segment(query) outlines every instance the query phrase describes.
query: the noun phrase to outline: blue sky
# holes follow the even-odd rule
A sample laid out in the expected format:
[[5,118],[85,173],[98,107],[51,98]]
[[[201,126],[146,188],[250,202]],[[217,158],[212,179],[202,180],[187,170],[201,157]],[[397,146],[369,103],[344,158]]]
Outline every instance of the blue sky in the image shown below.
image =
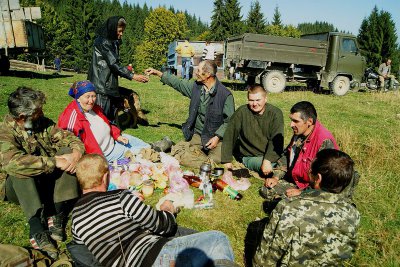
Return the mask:
[[[363,18],[368,17],[375,5],[381,10],[382,9],[391,13],[393,21],[395,22],[398,36],[400,40],[400,0],[304,0],[259,0],[263,12],[268,22],[272,20],[275,7],[278,6],[283,24],[292,24],[296,26],[299,23],[305,22],[326,21],[333,24],[340,30],[345,30],[357,35]],[[173,6],[177,9],[182,10],[186,10],[190,13],[200,17],[202,21],[209,23],[212,13],[214,0],[127,0],[128,3],[143,5],[145,3],[149,6],[156,7],[165,5],[166,7]],[[252,1],[250,0],[239,0],[243,18],[246,18]]]

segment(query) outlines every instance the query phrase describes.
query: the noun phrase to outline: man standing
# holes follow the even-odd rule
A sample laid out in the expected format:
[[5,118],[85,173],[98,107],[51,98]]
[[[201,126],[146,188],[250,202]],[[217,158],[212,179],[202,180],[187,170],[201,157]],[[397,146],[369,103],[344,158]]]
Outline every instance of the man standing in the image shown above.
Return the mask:
[[[217,67],[214,62],[206,60],[201,62],[195,72],[196,81],[180,80],[175,76],[150,68],[145,71],[148,76],[152,74],[161,77],[161,82],[165,83],[181,93],[185,96],[191,99],[189,109],[189,116],[186,122],[182,126],[182,130],[186,141],[189,142],[185,150],[179,152],[173,147],[171,154],[179,160],[182,165],[190,167],[199,167],[207,158],[207,156],[217,163],[221,163],[221,141],[230,118],[234,111],[234,101],[232,93],[216,78]],[[189,153],[192,149],[196,149],[201,153],[197,154]]]
[[378,70],[380,85],[380,90],[384,90],[385,80],[390,79],[389,84],[389,88],[392,89],[393,89],[394,82],[395,80],[395,76],[393,75],[391,75],[391,59],[386,59],[388,60],[380,65]]
[[233,252],[228,239],[222,232],[214,231],[203,232],[175,238],[171,238],[177,229],[176,217],[176,209],[171,201],[167,200],[162,203],[159,211],[155,210],[150,206],[144,204],[139,196],[127,190],[121,190],[107,191],[109,180],[109,171],[107,162],[104,157],[96,154],[87,154],[79,161],[77,169],[77,177],[83,192],[82,198],[76,203],[72,215],[72,233],[75,243],[86,246],[99,262],[104,266],[130,266],[143,267],[152,266],[156,267],[169,266],[218,266],[219,262],[228,264],[222,266],[232,266],[234,258]]
[[285,195],[289,197],[298,195],[309,186],[310,180],[308,173],[310,165],[318,151],[329,148],[339,149],[333,136],[317,119],[317,113],[312,103],[306,101],[302,101],[295,104],[290,111],[291,127],[294,134],[289,144],[283,157],[279,159],[274,173],[274,177],[265,179],[265,185],[259,192],[265,199],[272,200],[277,197],[279,198]]
[[[88,74],[88,79],[95,85],[97,94],[96,104],[98,104],[103,110],[107,118],[112,122],[115,118],[116,112],[118,107],[121,103],[118,81],[118,76],[120,76],[130,80],[134,80],[140,82],[147,82],[148,78],[143,75],[138,75],[128,70],[127,66],[122,66],[119,57],[119,48],[122,38],[123,33],[126,27],[126,22],[124,18],[119,16],[115,16],[107,19],[105,23],[100,29],[95,40],[92,59]],[[137,107],[136,109],[141,109]]]
[[182,63],[182,70],[181,72],[182,78],[186,78],[188,81],[190,78],[190,73],[191,61],[195,53],[193,46],[190,44],[188,40],[185,40],[185,41],[177,46],[175,50],[181,57]]
[[[30,229],[30,240],[33,247],[42,250],[52,258],[56,260],[58,252],[54,244],[54,240],[65,241],[65,225],[72,201],[78,197],[78,188],[76,177],[68,173],[74,173],[76,164],[84,152],[84,145],[74,134],[56,127],[55,123],[43,115],[42,108],[45,102],[45,96],[42,92],[21,86],[14,92],[10,94],[8,101],[9,114],[5,118],[1,125],[0,144],[1,172],[6,173],[5,190],[5,199],[21,205],[23,211],[27,219]],[[45,225],[41,224],[45,219]]]
[[279,202],[272,214],[263,232],[260,244],[252,262],[255,267],[262,266],[343,266],[344,262],[352,257],[357,245],[357,230],[360,220],[360,214],[347,196],[341,193],[351,182],[354,172],[354,162],[348,155],[343,152],[333,149],[326,149],[317,153],[310,169],[310,183],[312,188],[303,192],[300,196],[286,198]]
[[268,103],[267,102],[267,93],[261,85],[257,84],[248,87],[248,104],[240,107],[232,116],[224,135],[224,141],[222,145],[222,152],[221,161],[229,171],[232,167],[232,156],[234,155],[237,160],[245,165],[249,169],[264,175],[269,175],[272,171],[272,164],[278,160],[283,152],[284,132],[284,123],[282,111],[278,108]]
[[202,60],[215,60],[216,56],[216,52],[215,47],[214,45],[209,42],[211,41],[206,41],[205,46],[203,50]]

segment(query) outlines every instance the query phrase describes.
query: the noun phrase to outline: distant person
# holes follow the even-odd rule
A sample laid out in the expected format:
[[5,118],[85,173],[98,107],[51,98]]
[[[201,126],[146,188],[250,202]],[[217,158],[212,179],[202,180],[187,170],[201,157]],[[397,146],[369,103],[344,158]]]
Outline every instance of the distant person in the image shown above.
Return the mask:
[[[120,91],[118,81],[118,75],[129,80],[134,80],[140,82],[147,82],[148,78],[146,76],[136,74],[128,70],[127,66],[122,66],[119,57],[119,51],[123,33],[126,27],[126,19],[120,16],[114,16],[107,19],[107,20],[97,32],[97,36],[94,42],[94,46],[91,63],[89,68],[88,79],[95,85],[97,94],[96,104],[98,104],[103,110],[105,115],[110,121],[114,121],[118,107],[121,106],[122,101],[120,97]],[[148,119],[142,118],[146,121]]]
[[[182,149],[178,150],[178,144],[172,148],[172,155],[178,159],[182,165],[190,167],[199,167],[201,163],[210,158],[217,163],[221,163],[221,150],[222,140],[228,123],[230,118],[234,112],[234,99],[232,93],[216,78],[217,66],[213,61],[206,60],[201,62],[195,72],[196,81],[189,81],[184,79],[180,79],[173,75],[150,68],[144,72],[149,75],[156,75],[160,77],[162,82],[172,87],[186,97],[190,98],[189,115],[188,120],[181,126],[186,143],[182,144]],[[192,154],[191,151],[198,151]]]
[[[103,155],[109,162],[113,162],[125,158],[128,151],[135,155],[139,154],[140,151],[145,148],[150,148],[150,145],[138,138],[127,134],[121,134],[121,130],[117,127],[109,122],[103,113],[101,107],[95,104],[97,96],[95,86],[89,81],[80,81],[73,84],[69,91],[69,95],[75,99],[71,102],[60,115],[58,121],[58,126],[63,129],[70,131],[80,138],[85,145],[86,153],[93,153]],[[170,148],[172,144],[166,149]]]
[[293,131],[293,136],[282,158],[276,163],[278,163],[274,170],[274,176],[265,180],[264,187],[260,189],[260,194],[265,198],[272,201],[276,198],[280,198],[284,195],[290,197],[298,195],[310,185],[310,178],[308,173],[311,163],[318,152],[324,149],[330,148],[339,149],[333,136],[317,119],[317,112],[313,104],[307,101],[302,101],[297,103],[291,108],[289,117],[291,121],[290,125]]
[[55,67],[57,72],[61,72],[61,59],[59,55],[58,54],[54,60],[54,67]]
[[211,41],[206,41],[204,49],[203,48],[202,60],[213,60],[213,62],[216,58],[216,50],[214,45],[209,42]]
[[190,79],[190,70],[192,59],[195,53],[195,51],[193,47],[189,42],[190,41],[186,40],[184,42],[179,44],[175,49],[179,56],[181,56],[182,64],[182,70],[181,74],[182,78],[184,78],[188,80]]
[[109,171],[107,162],[102,156],[95,154],[89,154],[82,157],[78,164],[77,171],[77,177],[84,195],[77,202],[72,213],[72,234],[74,242],[79,245],[85,245],[100,263],[104,266],[125,266],[146,267],[151,266],[155,267],[170,266],[233,266],[234,255],[229,240],[226,235],[218,231],[207,231],[179,237],[171,238],[177,230],[177,223],[175,218],[177,211],[172,202],[167,200],[162,203],[159,211],[143,203],[139,195],[127,190],[116,190],[107,192],[109,180]]
[[286,198],[280,201],[273,211],[262,235],[261,242],[253,259],[253,266],[257,267],[266,266],[343,266],[345,261],[350,259],[356,250],[357,242],[357,232],[360,221],[360,215],[355,206],[342,192],[351,182],[354,172],[354,162],[346,153],[334,149],[326,149],[317,153],[310,167],[310,184],[313,189],[308,189],[298,196]]
[[378,70],[380,85],[380,90],[382,90],[384,89],[385,81],[389,79],[389,89],[393,89],[393,86],[395,82],[395,76],[391,74],[391,59],[387,59],[387,61],[383,63],[379,66]]
[[284,123],[282,111],[278,108],[268,103],[267,102],[267,93],[261,85],[256,84],[249,87],[247,92],[248,104],[239,107],[231,117],[223,138],[221,162],[224,163],[227,170],[232,169],[232,155],[247,168],[266,176],[270,174],[273,170],[272,166],[281,156],[283,152],[284,132]]
[[76,164],[84,152],[84,144],[71,132],[58,128],[54,122],[43,115],[43,107],[45,100],[45,96],[42,92],[25,87],[20,87],[8,96],[8,113],[1,124],[0,145],[1,171],[6,173],[5,190],[5,200],[13,202],[20,205],[26,217],[29,230],[30,242],[35,249],[40,249],[53,259],[58,259],[58,250],[55,245],[55,240],[62,241],[66,240],[65,227],[73,203],[79,195],[77,180],[74,175]]

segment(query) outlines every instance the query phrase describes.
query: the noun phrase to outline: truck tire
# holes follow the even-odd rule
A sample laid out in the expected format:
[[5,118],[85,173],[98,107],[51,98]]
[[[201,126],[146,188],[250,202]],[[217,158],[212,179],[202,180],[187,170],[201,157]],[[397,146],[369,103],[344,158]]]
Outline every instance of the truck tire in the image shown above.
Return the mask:
[[271,93],[278,93],[282,92],[285,88],[286,84],[286,79],[282,71],[273,70],[262,76],[262,83],[266,91],[270,92]]
[[4,55],[0,55],[0,73],[5,73],[9,71],[10,67],[10,62],[8,57]]
[[330,84],[330,88],[333,93],[338,96],[342,96],[346,94],[349,91],[350,87],[350,81],[348,77],[338,75]]

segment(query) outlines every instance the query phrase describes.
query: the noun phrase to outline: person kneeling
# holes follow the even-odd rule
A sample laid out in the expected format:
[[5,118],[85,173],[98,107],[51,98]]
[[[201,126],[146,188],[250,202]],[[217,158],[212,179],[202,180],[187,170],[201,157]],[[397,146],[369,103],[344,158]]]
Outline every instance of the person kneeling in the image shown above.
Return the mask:
[[280,201],[273,212],[270,220],[264,230],[261,242],[253,259],[253,266],[342,266],[344,261],[351,258],[356,248],[357,242],[356,232],[360,221],[360,215],[355,206],[347,196],[341,193],[351,182],[354,171],[354,162],[346,153],[334,149],[326,149],[317,153],[315,160],[311,165],[310,174],[310,184],[313,189],[305,190],[298,196],[286,198]]
[[109,173],[107,161],[103,156],[96,154],[87,154],[82,157],[77,166],[77,178],[83,192],[82,198],[77,201],[72,213],[72,234],[75,243],[85,245],[100,263],[105,266],[209,266],[213,264],[217,265],[219,261],[233,263],[234,257],[230,243],[226,235],[218,231],[208,231],[171,239],[177,228],[176,217],[176,209],[171,201],[164,201],[159,211],[143,203],[139,195],[126,190],[116,190],[107,192],[109,180]]

